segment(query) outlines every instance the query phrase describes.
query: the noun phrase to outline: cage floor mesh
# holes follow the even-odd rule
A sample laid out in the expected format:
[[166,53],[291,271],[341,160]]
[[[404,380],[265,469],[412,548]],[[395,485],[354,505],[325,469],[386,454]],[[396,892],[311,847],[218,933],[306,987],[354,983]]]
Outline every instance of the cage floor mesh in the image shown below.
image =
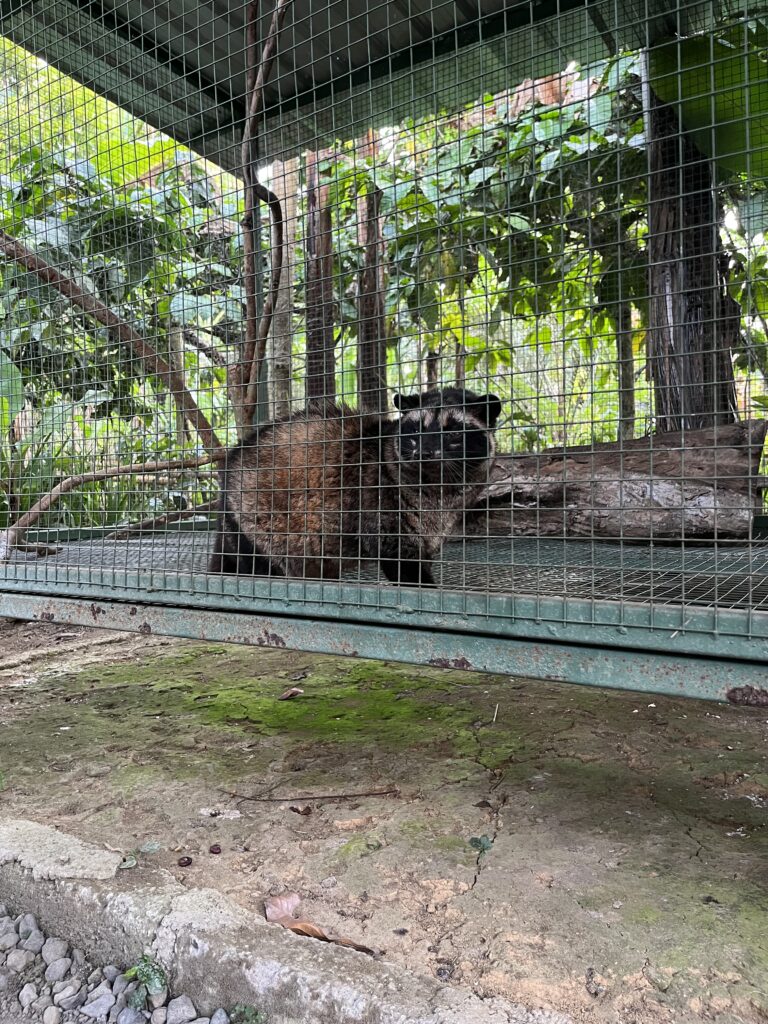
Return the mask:
[[[509,540],[492,539],[447,544],[435,569],[436,582],[443,590],[620,601],[626,600],[664,604],[691,604],[727,608],[768,608],[768,542],[748,545],[723,544],[690,548],[651,545],[641,546],[582,541],[524,538]],[[206,531],[180,531],[166,534],[145,534],[128,540],[100,539],[63,544],[58,553],[45,556],[46,574],[54,584],[58,565],[110,572],[149,571],[155,580],[158,573],[182,575],[205,574],[214,534]],[[31,553],[17,552],[6,571],[18,580],[31,562],[39,567],[42,561]],[[347,582],[385,583],[374,567],[366,567],[358,574],[345,576]]]

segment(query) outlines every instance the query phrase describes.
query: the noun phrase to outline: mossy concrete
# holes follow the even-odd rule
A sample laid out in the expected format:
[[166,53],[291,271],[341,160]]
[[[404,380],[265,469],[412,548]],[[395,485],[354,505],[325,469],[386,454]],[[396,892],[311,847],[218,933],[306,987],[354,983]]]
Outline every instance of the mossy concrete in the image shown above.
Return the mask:
[[[640,1024],[708,1018],[724,1024],[764,1022],[768,1014],[768,881],[764,870],[768,851],[768,727],[764,711],[539,683],[505,677],[217,645],[165,643],[103,650],[101,664],[69,657],[62,671],[43,644],[38,660],[0,670],[2,813],[22,814],[136,856],[139,866],[165,867],[187,886],[213,886],[254,911],[267,893],[293,889],[302,896],[301,916],[384,952],[385,958],[479,993],[566,1011],[576,1019]],[[292,699],[278,699],[291,686],[305,691]],[[191,868],[178,868],[180,853],[193,857]]]

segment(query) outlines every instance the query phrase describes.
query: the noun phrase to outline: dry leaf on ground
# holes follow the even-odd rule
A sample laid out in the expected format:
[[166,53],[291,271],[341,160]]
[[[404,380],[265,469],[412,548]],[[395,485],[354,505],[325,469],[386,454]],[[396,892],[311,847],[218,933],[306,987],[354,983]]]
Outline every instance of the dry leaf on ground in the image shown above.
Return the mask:
[[311,922],[297,919],[293,915],[300,901],[298,894],[291,892],[265,898],[265,915],[267,920],[280,925],[298,934],[327,942],[354,949],[372,956],[378,955],[377,951],[346,938],[327,931]]
[[285,700],[292,699],[296,697],[304,694],[304,690],[298,687],[291,687],[283,692],[277,699],[280,700]]

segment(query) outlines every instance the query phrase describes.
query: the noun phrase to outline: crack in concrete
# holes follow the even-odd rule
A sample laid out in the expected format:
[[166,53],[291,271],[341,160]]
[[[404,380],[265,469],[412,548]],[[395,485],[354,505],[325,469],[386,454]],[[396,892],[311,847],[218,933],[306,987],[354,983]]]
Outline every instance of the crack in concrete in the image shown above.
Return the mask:
[[[491,828],[488,837],[491,846],[488,850],[478,849],[476,858],[472,881],[464,892],[452,897],[447,901],[446,906],[457,899],[465,897],[475,889],[487,863],[485,859],[491,852],[502,828],[502,812],[508,801],[508,797],[504,794],[499,801],[495,800],[496,792],[504,780],[504,772],[499,768],[489,767],[483,760],[483,743],[475,728],[472,733],[477,749],[477,754],[469,759],[488,775],[488,787],[485,799],[492,814]],[[444,933],[437,935],[435,945],[435,956],[439,960],[445,946],[450,944],[452,948],[450,956],[442,955],[453,964],[457,957],[454,939],[467,925],[466,919]],[[477,997],[482,999],[481,995],[473,988]],[[514,1018],[508,1017],[509,1022],[513,1022]]]

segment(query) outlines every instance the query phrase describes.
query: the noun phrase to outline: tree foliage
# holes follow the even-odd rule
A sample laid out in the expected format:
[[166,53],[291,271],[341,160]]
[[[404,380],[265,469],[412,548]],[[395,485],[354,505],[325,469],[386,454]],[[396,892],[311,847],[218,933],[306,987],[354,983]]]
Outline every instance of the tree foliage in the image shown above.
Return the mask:
[[[457,111],[379,131],[375,146],[345,139],[318,154],[315,166],[332,212],[334,335],[337,393],[354,404],[357,399],[358,308],[355,299],[365,252],[359,229],[361,199],[379,191],[384,255],[389,388],[417,388],[437,366],[439,380],[488,386],[506,401],[501,446],[533,451],[547,445],[615,439],[620,418],[618,353],[622,337],[630,336],[638,433],[652,426],[651,400],[643,374],[647,300],[647,160],[638,55],[624,54],[598,65],[522,84]],[[225,374],[242,341],[245,303],[242,275],[242,196],[236,180],[3,40],[0,60],[0,227],[71,276],[145,336],[169,362],[180,361],[189,387],[224,443],[235,437]],[[0,263],[0,522],[10,520],[60,479],[86,469],[195,454],[198,441],[180,421],[172,395],[108,332],[17,265]],[[763,195],[732,162],[722,187],[729,213],[723,228],[733,294],[744,310],[742,349],[737,354],[741,375],[768,374],[768,252],[762,240]],[[180,472],[163,481],[103,481],[68,495],[48,522],[75,526],[116,523],[210,498],[211,474]],[[294,255],[293,398],[304,400],[306,306],[304,241],[299,237]],[[670,81],[664,49],[653,66],[658,81]],[[696,119],[695,93],[686,91],[682,117]],[[306,215],[306,195],[302,189],[297,215]],[[266,267],[268,231],[264,225],[262,258]]]

